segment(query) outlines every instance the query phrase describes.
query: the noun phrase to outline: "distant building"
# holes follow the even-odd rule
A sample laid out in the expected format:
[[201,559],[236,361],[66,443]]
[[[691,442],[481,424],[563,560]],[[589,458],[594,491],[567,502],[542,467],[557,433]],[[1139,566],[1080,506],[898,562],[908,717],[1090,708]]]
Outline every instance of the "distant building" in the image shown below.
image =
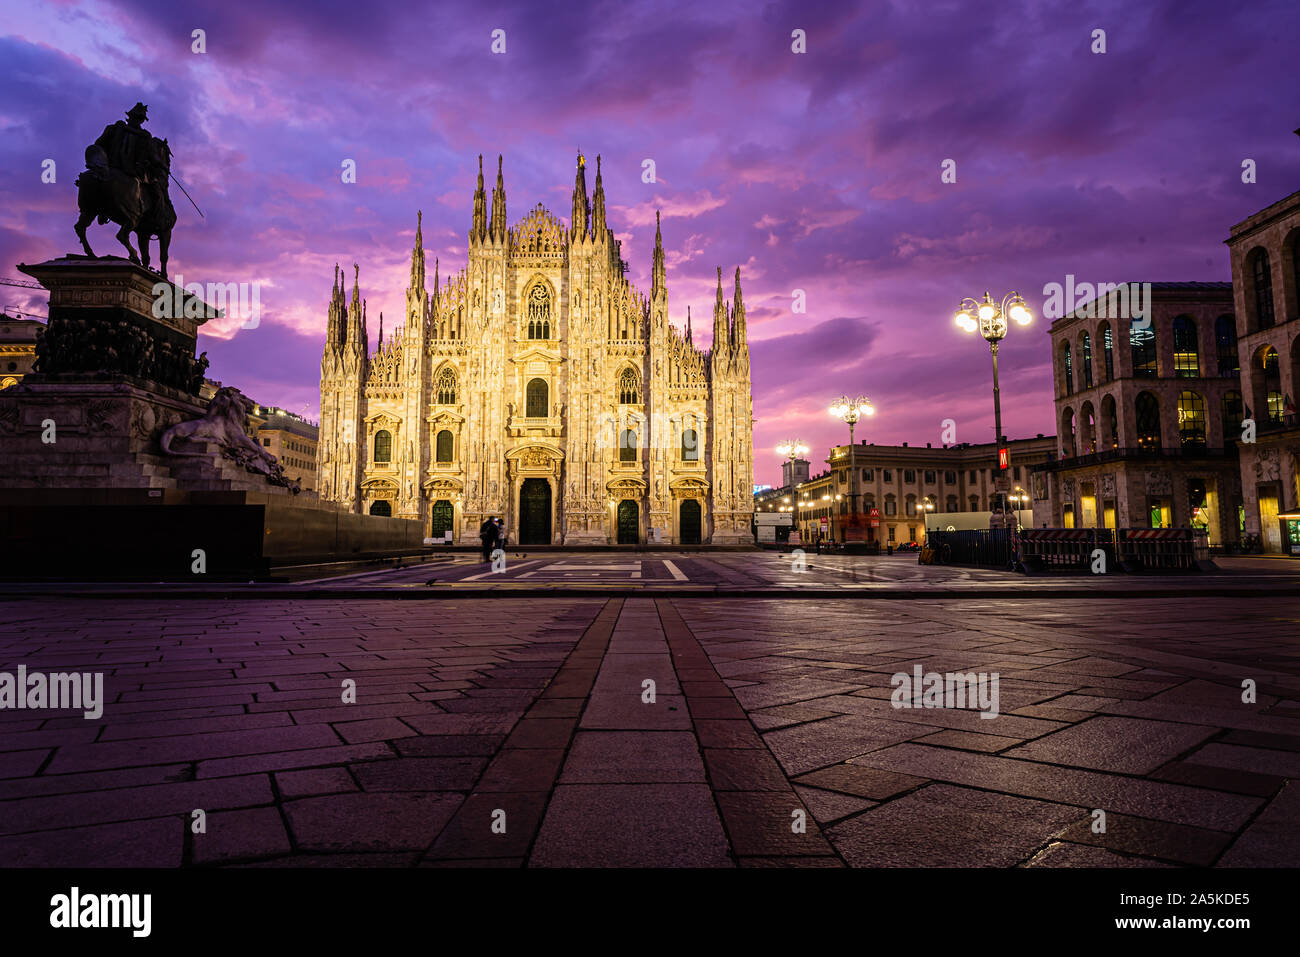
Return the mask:
[[1035,473],[1032,491],[1035,525],[1054,527],[1203,527],[1212,544],[1239,541],[1241,485],[1235,444],[1241,433],[1242,408],[1232,284],[1225,282],[1151,282],[1144,324],[1132,320],[1118,302],[1131,299],[1136,282],[1084,305],[1051,325],[1058,459]]
[[32,370],[38,331],[44,328],[44,323],[35,319],[14,317],[0,312],[0,390],[17,384]]
[[[793,484],[755,496],[755,511],[793,509],[795,525],[804,541],[829,540],[844,541],[854,494],[858,496],[858,510],[866,524],[867,541],[887,545],[924,539],[926,513],[993,511],[998,450],[993,443],[940,446],[884,446],[862,443],[832,447],[826,460],[829,470],[809,479],[807,461],[795,460]],[[1054,455],[1055,437],[1040,435],[1034,438],[1009,441],[1011,493],[1027,495],[1030,469],[1048,462]],[[787,461],[783,474],[788,478],[791,470]]]
[[255,412],[260,422],[256,429],[255,438],[265,449],[276,457],[289,478],[298,480],[303,491],[314,491],[318,488],[316,459],[318,439],[318,426],[299,416],[280,408],[258,406]]
[[1244,398],[1243,415],[1255,423],[1255,442],[1237,426],[1245,533],[1260,536],[1266,552],[1300,553],[1300,427],[1296,414],[1296,402],[1300,400],[1300,192],[1296,192],[1231,227],[1229,240],[1240,363],[1240,393]]

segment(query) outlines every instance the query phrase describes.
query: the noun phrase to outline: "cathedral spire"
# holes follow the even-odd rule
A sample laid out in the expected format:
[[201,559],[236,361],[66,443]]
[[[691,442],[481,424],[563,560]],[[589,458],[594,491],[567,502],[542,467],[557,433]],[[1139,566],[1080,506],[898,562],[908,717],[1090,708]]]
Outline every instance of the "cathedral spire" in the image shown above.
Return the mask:
[[734,303],[732,312],[733,318],[732,343],[733,349],[738,352],[746,346],[746,332],[745,311],[742,296],[740,276],[740,267],[736,268],[735,279]]
[[412,295],[418,295],[422,300],[424,296],[425,272],[425,257],[422,239],[422,209],[417,214],[417,231],[411,257],[410,282],[409,289]]
[[721,268],[717,266],[717,286],[713,322],[713,338],[711,349],[715,363],[719,362],[723,354],[729,351],[730,346],[727,313],[723,298],[721,274]]
[[499,153],[498,160],[498,168],[496,184],[493,190],[491,218],[489,226],[489,235],[493,240],[504,242],[506,233],[506,201],[503,177],[503,157]]
[[377,351],[382,351],[383,341],[383,314],[381,310],[379,321],[378,334],[378,340]]
[[605,236],[606,227],[605,195],[601,172],[601,158],[598,153],[597,160],[597,170],[593,198],[593,218],[591,231],[593,238],[599,241]]
[[579,151],[577,158],[577,168],[575,176],[575,183],[572,196],[572,236],[576,241],[587,234],[588,212],[588,202],[585,178],[585,159]]
[[686,327],[685,340],[687,344],[692,344],[691,316],[690,307],[688,304],[687,311],[688,312],[687,319],[687,323]]
[[435,272],[432,293],[432,308],[431,312],[436,315],[438,305],[439,287],[439,261],[437,256],[435,256]]
[[666,293],[666,279],[665,260],[660,227],[660,212],[656,210],[656,230],[652,269],[651,299],[656,299],[662,294]]
[[483,239],[486,233],[486,201],[482,165],[482,154],[479,154],[479,166],[476,189],[474,196],[473,211],[473,217],[470,234],[471,241]]

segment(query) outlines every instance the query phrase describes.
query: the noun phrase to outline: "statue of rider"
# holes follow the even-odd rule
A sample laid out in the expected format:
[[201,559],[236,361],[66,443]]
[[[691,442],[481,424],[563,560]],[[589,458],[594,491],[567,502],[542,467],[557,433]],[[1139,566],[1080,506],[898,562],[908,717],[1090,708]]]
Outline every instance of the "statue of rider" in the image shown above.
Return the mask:
[[[138,102],[126,114],[126,121],[119,120],[105,127],[102,133],[86,151],[87,170],[92,177],[104,183],[111,181],[114,171],[137,180],[140,184],[142,194],[153,197],[154,202],[170,207],[167,179],[169,162],[161,153],[171,154],[165,140],[157,140],[142,126],[148,119],[146,104]],[[98,218],[101,225],[108,221],[108,216],[102,212]]]

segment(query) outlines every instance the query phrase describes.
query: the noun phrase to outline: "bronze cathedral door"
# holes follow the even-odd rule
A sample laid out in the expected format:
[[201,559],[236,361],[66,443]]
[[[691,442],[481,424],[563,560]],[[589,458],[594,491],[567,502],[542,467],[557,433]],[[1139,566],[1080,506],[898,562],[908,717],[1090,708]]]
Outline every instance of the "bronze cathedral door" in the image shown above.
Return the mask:
[[548,480],[539,478],[524,479],[520,489],[519,545],[538,545],[551,543],[551,489]]

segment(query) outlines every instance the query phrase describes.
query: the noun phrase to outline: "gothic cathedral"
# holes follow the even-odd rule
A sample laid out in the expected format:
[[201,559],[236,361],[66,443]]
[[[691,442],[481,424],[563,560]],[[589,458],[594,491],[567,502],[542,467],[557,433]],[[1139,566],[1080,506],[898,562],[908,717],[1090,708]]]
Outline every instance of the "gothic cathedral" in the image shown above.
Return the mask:
[[588,200],[584,158],[579,155],[569,225],[539,205],[509,228],[500,160],[489,212],[480,157],[466,267],[440,284],[436,258],[432,290],[427,292],[422,227],[417,224],[403,324],[385,341],[381,316],[377,348],[370,351],[358,269],[349,301],[337,266],[322,361],[318,460],[321,497],[370,514],[419,519],[437,541],[474,542],[483,519],[503,517],[511,544],[751,543],[753,470],[750,365],[738,268],[732,303],[724,301],[720,268],[710,350],[693,346],[689,314],[684,335],[669,322],[664,250],[657,224],[650,295],[646,297],[625,278],[620,243],[608,225],[598,156],[593,196]]

